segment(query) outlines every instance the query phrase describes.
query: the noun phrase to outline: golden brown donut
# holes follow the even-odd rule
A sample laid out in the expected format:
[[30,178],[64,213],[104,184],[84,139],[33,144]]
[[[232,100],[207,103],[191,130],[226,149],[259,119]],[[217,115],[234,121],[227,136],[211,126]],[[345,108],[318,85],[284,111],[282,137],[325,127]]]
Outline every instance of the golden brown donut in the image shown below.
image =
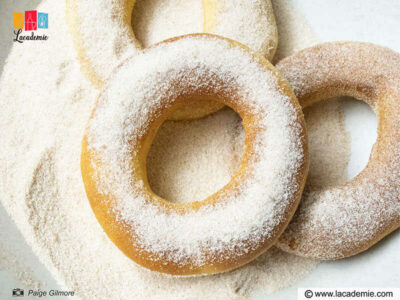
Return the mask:
[[[102,88],[113,68],[117,66],[128,57],[135,56],[143,50],[141,43],[137,40],[132,29],[131,18],[135,0],[66,0],[66,20],[84,73],[98,88]],[[270,59],[274,56],[278,41],[276,24],[270,0],[254,0],[250,2],[246,0],[225,1],[219,0],[203,0],[204,14],[204,32],[218,34],[241,42]],[[199,118],[219,110],[223,105],[212,100],[189,104],[177,109],[169,118],[175,120]]]
[[372,150],[368,164],[360,174],[343,185],[330,187],[323,190],[310,190],[305,192],[299,208],[290,224],[276,245],[281,249],[301,256],[325,260],[338,259],[354,255],[367,249],[400,226],[400,55],[389,49],[368,43],[354,42],[332,42],[315,46],[299,52],[279,62],[277,67],[291,85],[303,108],[321,100],[339,96],[350,96],[364,101],[371,106],[379,118],[378,135],[377,140]]
[[[155,271],[178,275],[207,274],[222,272],[236,268],[251,261],[272,246],[288,224],[296,209],[303,189],[308,168],[308,155],[304,121],[301,109],[288,84],[268,61],[237,42],[211,35],[201,34],[171,39],[148,49],[134,59],[127,60],[112,74],[95,107],[82,143],[81,170],[87,195],[97,219],[112,241],[129,257],[139,265]],[[180,204],[169,202],[153,193],[148,183],[146,172],[146,158],[153,139],[160,125],[176,107],[211,98],[216,99],[220,102],[231,107],[242,117],[245,130],[245,152],[239,169],[228,184],[214,194],[203,200]]]

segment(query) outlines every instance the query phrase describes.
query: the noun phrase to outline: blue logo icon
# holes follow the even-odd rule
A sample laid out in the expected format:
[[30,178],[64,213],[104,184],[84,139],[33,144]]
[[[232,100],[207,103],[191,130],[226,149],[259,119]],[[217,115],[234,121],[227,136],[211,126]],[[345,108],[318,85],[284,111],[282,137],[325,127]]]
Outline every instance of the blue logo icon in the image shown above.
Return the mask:
[[36,27],[43,29],[48,29],[48,13],[46,13],[38,12],[37,24],[38,26]]

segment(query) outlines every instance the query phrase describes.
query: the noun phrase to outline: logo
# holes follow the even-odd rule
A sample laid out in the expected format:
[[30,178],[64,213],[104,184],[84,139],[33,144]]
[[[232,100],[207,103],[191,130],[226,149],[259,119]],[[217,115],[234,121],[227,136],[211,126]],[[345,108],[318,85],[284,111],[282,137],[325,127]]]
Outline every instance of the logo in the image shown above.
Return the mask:
[[309,299],[313,297],[313,293],[312,290],[306,290],[304,293],[305,297]]
[[[35,34],[35,31],[44,29],[48,29],[49,24],[49,20],[48,13],[40,12],[35,11],[37,10],[29,10],[31,11],[19,12],[13,12],[13,24],[15,39],[12,41],[22,43],[25,41],[30,41],[47,40],[48,36],[45,34]],[[22,33],[30,31],[30,34],[25,35]]]
[[38,15],[38,28],[43,29],[48,29],[48,14],[46,13],[39,12]]
[[25,31],[33,31],[37,30],[37,11],[25,11]]
[[15,297],[23,297],[24,295],[24,291],[23,289],[15,288],[17,289],[13,289],[12,292],[12,296]]
[[24,27],[24,13],[18,13],[14,12],[13,17],[13,27],[17,29],[23,29]]

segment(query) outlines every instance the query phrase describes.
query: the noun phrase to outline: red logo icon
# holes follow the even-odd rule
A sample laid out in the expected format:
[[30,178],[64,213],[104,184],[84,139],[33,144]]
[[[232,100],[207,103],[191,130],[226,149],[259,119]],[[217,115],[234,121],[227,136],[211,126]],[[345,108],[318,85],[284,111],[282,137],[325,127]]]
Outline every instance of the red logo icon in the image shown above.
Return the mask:
[[37,11],[35,10],[31,11],[25,11],[25,31],[28,31],[37,30]]

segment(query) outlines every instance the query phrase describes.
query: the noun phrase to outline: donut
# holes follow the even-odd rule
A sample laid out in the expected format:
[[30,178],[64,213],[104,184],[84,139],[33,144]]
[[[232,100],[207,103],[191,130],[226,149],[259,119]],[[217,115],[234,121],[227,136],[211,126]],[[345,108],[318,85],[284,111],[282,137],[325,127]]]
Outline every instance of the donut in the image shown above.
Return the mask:
[[[299,204],[308,168],[308,152],[304,118],[300,107],[288,84],[268,61],[243,45],[228,39],[206,34],[195,34],[171,39],[146,49],[134,59],[125,60],[111,75],[95,106],[82,142],[81,161],[81,172],[87,196],[98,221],[115,245],[137,264],[154,271],[177,275],[213,274],[234,269],[256,258],[274,244],[289,222]],[[196,101],[204,101],[211,98],[229,106],[241,116],[245,130],[245,151],[239,168],[229,183],[220,190],[203,200],[184,203],[169,202],[153,193],[148,183],[146,172],[146,156],[159,126],[175,108]]]
[[[120,62],[129,57],[135,56],[142,52],[143,48],[141,44],[136,38],[132,29],[131,18],[135,0],[115,0],[111,1],[79,0],[67,0],[66,13],[67,22],[72,38],[83,72],[95,86],[101,89],[114,67],[118,66]],[[277,30],[274,16],[271,5],[270,0],[255,0],[250,2],[246,0],[224,1],[204,0],[203,4],[204,10],[204,28],[209,33],[221,34],[239,41],[261,53],[271,59],[277,47]],[[212,100],[194,103],[176,110],[169,118],[174,120],[199,118],[218,110],[223,106]]]
[[318,190],[306,189],[299,208],[289,226],[279,239],[277,245],[280,249],[301,256],[323,260],[331,260],[344,258],[363,252],[400,226],[400,55],[389,49],[368,43],[356,42],[331,42],[312,47],[299,52],[279,62],[277,67],[289,82],[303,108],[321,100],[339,96],[350,96],[366,102],[375,112],[379,119],[376,144],[374,144],[367,166],[353,179],[342,185],[333,186]]
[[203,28],[204,32],[220,35],[237,41],[249,47],[260,54],[264,56],[271,61],[274,56],[278,43],[278,34],[273,11],[273,8],[270,0],[255,0],[251,1],[245,0],[233,0],[229,1],[219,0],[203,0],[204,16],[204,23]]

